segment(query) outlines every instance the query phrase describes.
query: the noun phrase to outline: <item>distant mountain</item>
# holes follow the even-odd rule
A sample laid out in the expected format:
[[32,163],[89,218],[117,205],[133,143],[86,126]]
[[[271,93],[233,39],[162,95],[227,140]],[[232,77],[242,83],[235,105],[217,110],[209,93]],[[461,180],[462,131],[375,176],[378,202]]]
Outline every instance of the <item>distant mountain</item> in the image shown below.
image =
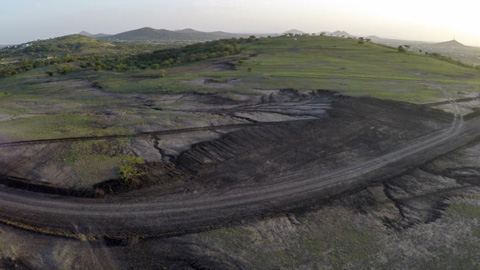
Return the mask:
[[373,41],[373,40],[377,40],[382,39],[380,37],[373,35],[369,35],[371,36],[367,36],[366,39],[369,39]]
[[290,29],[292,30],[289,30],[283,33],[286,34],[296,34],[301,35],[306,33],[300,30],[294,29]]
[[101,38],[110,36],[109,34],[105,34],[101,33],[97,34],[92,34],[86,31],[83,31],[77,34],[80,35],[93,38]]
[[202,32],[197,30],[191,29],[187,29],[172,31],[164,29],[155,29],[148,27],[143,28],[129,31],[105,37],[100,37],[99,39],[111,41],[148,41],[152,42],[175,41],[202,41],[215,40],[227,38],[232,38],[247,37],[247,34],[235,34],[223,32]]
[[423,54],[437,53],[442,55],[468,64],[480,66],[480,48],[476,47],[467,46],[455,40],[437,43],[428,42],[424,41],[404,40],[396,39],[388,39],[375,36],[368,36],[367,38],[371,39],[372,42],[389,46],[393,48],[396,48],[401,45],[403,46],[408,45],[408,50],[412,52]]
[[433,47],[453,48],[462,48],[466,47],[466,46],[459,42],[455,40],[451,40],[451,41],[444,42],[432,44]]
[[87,37],[91,37],[94,36],[90,33],[85,31],[80,31],[82,32],[78,33],[78,35],[87,36]]
[[330,36],[332,33],[328,31],[324,31],[316,33],[316,35],[322,35],[323,34],[327,36]]
[[194,29],[188,28],[186,29],[178,30],[174,31],[174,32],[186,34],[197,34],[202,32]]
[[344,31],[336,31],[330,34],[332,35],[330,36],[339,37],[352,38],[356,38],[356,36],[351,35],[348,33]]

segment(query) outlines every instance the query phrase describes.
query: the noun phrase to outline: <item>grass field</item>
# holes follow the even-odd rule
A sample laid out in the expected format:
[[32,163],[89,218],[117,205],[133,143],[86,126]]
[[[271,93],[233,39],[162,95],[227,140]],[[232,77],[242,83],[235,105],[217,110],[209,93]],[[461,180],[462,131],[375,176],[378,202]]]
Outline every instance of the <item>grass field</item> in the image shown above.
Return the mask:
[[253,89],[278,89],[282,88],[335,90],[351,95],[368,95],[376,97],[417,103],[430,102],[444,98],[441,90],[449,91],[453,97],[468,93],[474,93],[480,90],[480,74],[478,70],[457,66],[431,57],[408,53],[400,53],[393,49],[370,43],[360,44],[355,40],[330,37],[297,37],[296,40],[290,37],[262,39],[257,44],[247,44],[241,55],[258,54],[258,56],[239,61],[234,56],[224,60],[236,64],[236,70],[228,70],[220,71],[212,69],[212,65],[221,60],[211,60],[175,67],[168,69],[166,77],[156,78],[132,79],[143,74],[153,76],[155,71],[134,71],[128,74],[100,74],[99,78],[104,84],[107,91],[126,93],[138,92],[143,93],[181,93],[195,91],[221,92],[222,84],[191,87],[187,82],[200,78],[209,78],[224,82],[236,79],[235,87],[223,87],[225,91],[251,93]]

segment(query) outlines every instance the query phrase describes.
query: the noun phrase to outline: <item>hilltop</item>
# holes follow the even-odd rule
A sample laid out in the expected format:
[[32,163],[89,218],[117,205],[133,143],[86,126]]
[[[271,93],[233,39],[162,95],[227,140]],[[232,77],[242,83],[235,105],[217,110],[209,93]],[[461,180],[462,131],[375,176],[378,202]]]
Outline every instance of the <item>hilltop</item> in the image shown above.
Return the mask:
[[338,37],[353,38],[354,38],[356,37],[344,31],[336,31],[332,33],[331,32],[331,36]]
[[110,36],[111,35],[102,33],[96,34],[92,34],[86,31],[81,31],[83,32],[78,33],[78,35],[82,35],[88,37],[97,38],[101,38]]
[[247,35],[229,33],[217,31],[218,32],[204,32],[192,29],[186,29],[174,31],[163,29],[156,29],[148,27],[138,29],[124,32],[114,35],[103,37],[98,38],[102,40],[113,41],[142,41],[155,42],[178,41],[204,41],[221,39],[228,38],[235,38],[247,36]]
[[300,30],[294,29],[292,29],[287,31],[283,33],[286,34],[297,34],[301,35],[306,33]]
[[432,46],[438,47],[451,48],[461,48],[466,47],[466,46],[459,42],[455,40],[451,40],[451,41],[442,42],[433,44]]

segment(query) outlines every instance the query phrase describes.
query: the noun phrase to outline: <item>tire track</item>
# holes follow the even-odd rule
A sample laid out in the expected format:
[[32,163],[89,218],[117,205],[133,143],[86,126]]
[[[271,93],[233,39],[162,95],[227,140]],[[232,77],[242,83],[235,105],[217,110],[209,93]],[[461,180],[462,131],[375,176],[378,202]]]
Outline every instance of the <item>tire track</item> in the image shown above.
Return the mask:
[[[259,126],[265,126],[279,124],[280,122],[257,122],[257,123],[234,124],[213,126],[199,127],[156,131],[122,135],[87,136],[60,138],[50,139],[30,140],[16,141],[10,142],[0,143],[0,148],[30,145],[43,144],[65,143],[87,141],[97,140],[142,137],[156,136],[169,135],[183,133],[197,132],[202,131],[214,131],[220,129],[224,129],[245,128]],[[294,122],[299,121],[309,121],[307,120],[294,120],[288,121],[281,122],[282,123]]]

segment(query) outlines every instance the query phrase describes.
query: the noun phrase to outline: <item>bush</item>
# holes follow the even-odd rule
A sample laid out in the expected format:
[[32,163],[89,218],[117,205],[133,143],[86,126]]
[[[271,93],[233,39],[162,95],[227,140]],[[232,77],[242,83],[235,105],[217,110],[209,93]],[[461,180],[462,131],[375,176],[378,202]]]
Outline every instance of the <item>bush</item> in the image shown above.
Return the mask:
[[59,66],[57,69],[57,72],[58,74],[65,75],[72,72],[73,70],[73,68],[71,66],[67,65],[63,66]]
[[128,184],[138,184],[146,174],[145,162],[142,158],[138,157],[137,157],[128,156],[123,159],[122,164],[119,169],[119,173],[122,181],[123,181]]
[[152,64],[151,67],[152,70],[158,70],[160,67],[160,65],[158,64]]
[[125,72],[131,69],[130,68],[127,64],[122,64],[124,63],[120,64],[119,64],[115,66],[116,71],[121,72]]
[[160,72],[160,77],[165,77],[166,75],[166,70],[164,69],[162,69],[158,72]]
[[406,48],[400,45],[398,48],[398,52],[402,53],[406,53],[408,51],[405,49]]

